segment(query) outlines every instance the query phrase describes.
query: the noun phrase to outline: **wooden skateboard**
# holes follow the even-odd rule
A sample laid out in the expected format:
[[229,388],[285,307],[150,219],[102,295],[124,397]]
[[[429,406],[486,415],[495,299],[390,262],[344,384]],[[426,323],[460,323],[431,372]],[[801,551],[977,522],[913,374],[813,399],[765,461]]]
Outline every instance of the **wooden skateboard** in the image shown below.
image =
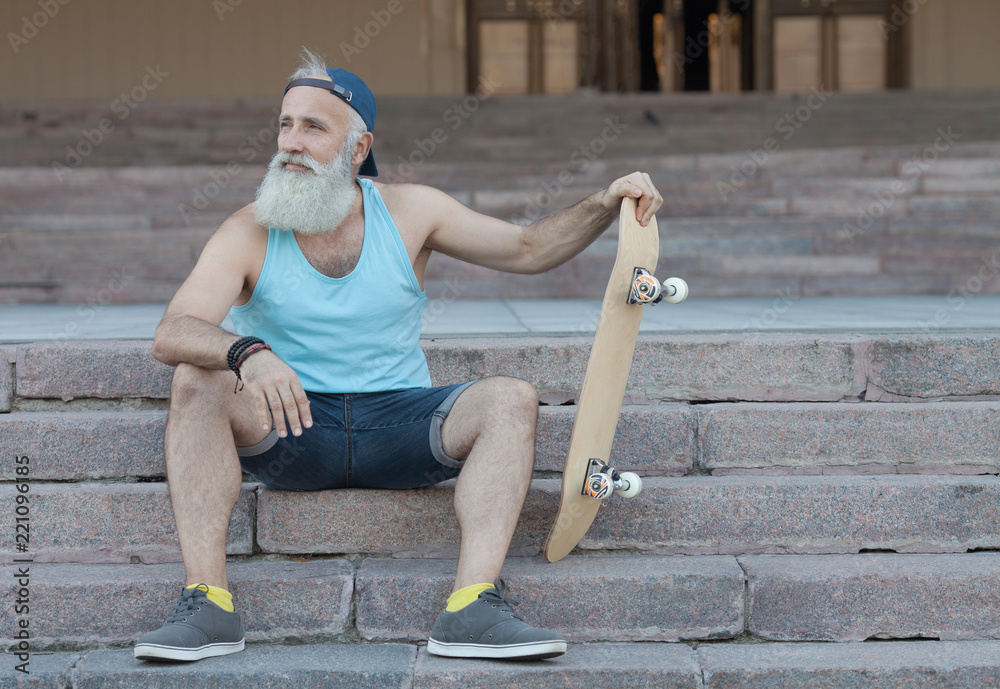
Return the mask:
[[653,275],[659,256],[659,237],[655,216],[645,228],[636,219],[636,200],[624,198],[620,213],[617,257],[606,291],[578,405],[563,475],[559,509],[544,548],[545,557],[551,562],[559,561],[580,542],[592,523],[603,501],[616,493],[629,499],[641,491],[641,479],[632,472],[619,472],[609,465],[610,452],[620,413],[640,325],[643,306],[663,300],[677,304],[685,299],[688,291],[686,283],[678,278],[671,278],[661,284]]

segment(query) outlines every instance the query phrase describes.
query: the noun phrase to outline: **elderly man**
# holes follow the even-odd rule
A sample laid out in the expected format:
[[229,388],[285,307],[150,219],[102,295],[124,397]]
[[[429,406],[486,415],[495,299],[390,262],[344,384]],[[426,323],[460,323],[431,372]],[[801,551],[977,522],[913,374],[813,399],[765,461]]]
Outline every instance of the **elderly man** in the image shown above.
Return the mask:
[[[176,294],[156,332],[152,355],[175,368],[165,442],[167,476],[188,583],[164,626],[141,637],[134,646],[137,659],[193,660],[243,650],[244,628],[228,591],[225,550],[228,522],[240,492],[243,470],[276,489],[417,488],[457,477],[453,504],[462,535],[455,586],[429,637],[428,652],[444,656],[524,659],[553,657],[565,653],[566,642],[557,634],[530,626],[512,611],[499,576],[532,475],[538,400],[535,389],[525,381],[503,377],[433,388],[419,341],[425,266],[433,251],[501,271],[540,274],[576,256],[610,225],[625,195],[638,199],[638,221],[647,224],[663,201],[647,175],[636,171],[572,207],[524,227],[474,213],[440,191],[416,184],[380,184],[357,176],[377,176],[372,147],[376,105],[370,90],[356,74],[327,67],[308,51],[283,97],[277,150],[254,202],[227,219],[207,244],[194,270]],[[229,314],[239,335],[218,327]]]

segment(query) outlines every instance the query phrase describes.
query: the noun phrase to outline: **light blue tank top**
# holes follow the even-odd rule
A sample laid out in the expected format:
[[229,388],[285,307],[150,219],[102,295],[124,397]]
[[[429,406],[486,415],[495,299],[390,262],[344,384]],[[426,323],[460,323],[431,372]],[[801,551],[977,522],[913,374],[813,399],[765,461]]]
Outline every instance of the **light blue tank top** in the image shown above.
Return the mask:
[[297,374],[305,391],[325,393],[352,393],[430,387],[431,382],[427,364],[419,344],[421,313],[428,299],[418,283],[404,245],[378,190],[370,179],[358,179],[363,195],[365,230],[361,255],[353,272],[342,278],[329,278],[313,268],[303,254],[292,232],[269,228],[265,260],[253,293],[245,305],[231,307],[229,314],[238,335],[260,336]]

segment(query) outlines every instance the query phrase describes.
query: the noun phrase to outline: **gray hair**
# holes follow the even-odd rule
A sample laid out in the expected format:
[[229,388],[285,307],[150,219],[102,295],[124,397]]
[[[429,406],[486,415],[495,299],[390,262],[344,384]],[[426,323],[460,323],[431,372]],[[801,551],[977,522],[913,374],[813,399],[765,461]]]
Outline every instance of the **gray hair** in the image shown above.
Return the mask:
[[[303,46],[300,55],[300,64],[298,68],[290,77],[292,81],[302,78],[314,78],[331,80],[326,71],[328,67],[325,58]],[[347,140],[352,148],[367,130],[367,126],[361,116],[351,107],[349,111],[349,126]]]
[[300,55],[301,62],[297,70],[291,75],[290,79],[294,80],[302,78],[315,78],[330,79],[326,72],[327,66],[325,58],[319,54],[311,51],[303,46]]

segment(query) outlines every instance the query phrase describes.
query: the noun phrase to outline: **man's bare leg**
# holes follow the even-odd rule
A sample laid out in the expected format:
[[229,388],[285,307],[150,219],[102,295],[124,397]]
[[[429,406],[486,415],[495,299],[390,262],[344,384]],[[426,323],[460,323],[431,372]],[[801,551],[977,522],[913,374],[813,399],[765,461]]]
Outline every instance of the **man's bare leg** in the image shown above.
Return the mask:
[[[478,584],[491,583],[500,574],[531,478],[534,460],[534,437],[538,411],[537,393],[529,383],[511,378],[490,378],[469,387],[456,401],[442,428],[443,449],[452,457],[466,459],[455,488],[455,509],[461,530],[461,546],[454,591]],[[526,660],[556,657],[566,652],[566,640],[558,633],[531,626],[514,613],[500,586],[500,590],[488,589],[479,593],[475,601],[455,601],[455,610],[445,609],[438,617],[428,639],[427,652],[438,656]]]
[[530,483],[534,463],[535,433],[538,411],[538,395],[531,384],[519,379],[498,377],[482,380],[469,387],[456,401],[442,428],[442,443],[446,454],[457,459],[465,457],[465,462],[456,484],[454,502],[461,533],[460,555],[454,590],[481,583],[490,583],[499,575]]
[[213,371],[182,363],[177,366],[171,388],[170,408],[165,436],[165,453],[168,484],[184,562],[188,585],[202,583],[228,590],[225,547],[231,514],[240,494],[242,473],[236,447],[254,444],[267,436],[257,420],[252,397],[247,393],[233,394],[234,376],[230,371]]

